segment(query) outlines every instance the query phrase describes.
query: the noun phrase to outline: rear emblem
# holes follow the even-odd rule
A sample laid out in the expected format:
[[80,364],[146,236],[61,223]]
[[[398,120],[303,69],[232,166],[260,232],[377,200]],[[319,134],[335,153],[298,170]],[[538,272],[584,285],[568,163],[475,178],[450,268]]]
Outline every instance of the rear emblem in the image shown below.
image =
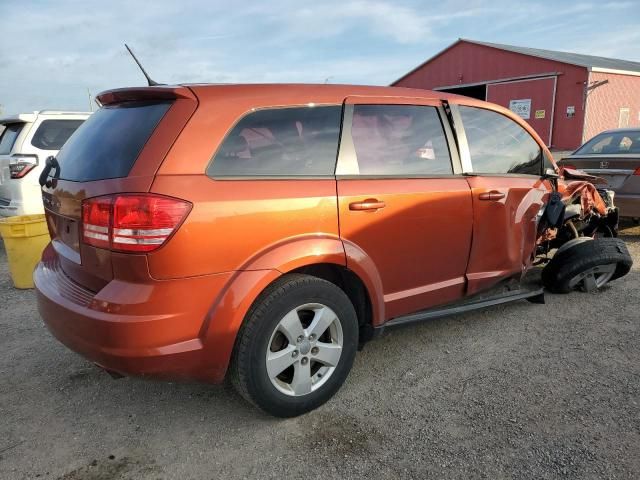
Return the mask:
[[600,164],[600,168],[604,169],[609,168],[609,162],[607,161],[601,161]]

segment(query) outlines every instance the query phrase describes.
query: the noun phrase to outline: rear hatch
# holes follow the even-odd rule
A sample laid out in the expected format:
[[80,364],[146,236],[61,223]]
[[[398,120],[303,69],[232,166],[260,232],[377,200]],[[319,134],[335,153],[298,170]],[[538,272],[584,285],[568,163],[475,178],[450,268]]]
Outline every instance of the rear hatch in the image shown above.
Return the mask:
[[111,90],[98,96],[102,106],[71,136],[50,166],[46,167],[41,179],[45,212],[53,247],[58,255],[61,267],[67,276],[96,293],[114,277],[112,261],[116,255],[133,255],[113,253],[108,247],[100,248],[83,241],[82,220],[82,204],[90,198],[123,193],[145,193],[149,191],[155,174],[175,140],[197,107],[197,99],[187,87],[150,87],[146,88]]

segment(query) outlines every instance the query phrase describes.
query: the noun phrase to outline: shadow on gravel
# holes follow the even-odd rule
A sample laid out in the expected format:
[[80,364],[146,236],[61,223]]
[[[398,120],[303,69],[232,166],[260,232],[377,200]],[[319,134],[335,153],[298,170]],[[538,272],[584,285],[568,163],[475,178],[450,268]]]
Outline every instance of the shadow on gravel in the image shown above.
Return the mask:
[[630,219],[622,218],[619,223],[619,236],[626,242],[640,242],[640,225],[637,224]]

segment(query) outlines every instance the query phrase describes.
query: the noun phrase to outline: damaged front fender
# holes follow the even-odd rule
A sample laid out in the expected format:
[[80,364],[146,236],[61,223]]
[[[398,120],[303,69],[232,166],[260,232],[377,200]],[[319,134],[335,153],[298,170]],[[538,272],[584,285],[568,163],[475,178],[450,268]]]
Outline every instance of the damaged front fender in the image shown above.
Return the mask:
[[613,202],[614,198],[613,192],[597,188],[596,184],[603,183],[601,178],[570,169],[562,169],[560,173],[564,176],[556,179],[554,183],[554,192],[550,195],[539,225],[537,242],[539,254],[547,254],[552,248],[558,248],[570,240],[581,237],[593,237],[600,236],[613,237],[617,236],[618,218],[618,212]]
[[558,190],[562,197],[565,205],[575,204],[579,202],[581,209],[581,217],[585,217],[595,211],[598,215],[607,215],[607,206],[594,184],[588,181],[580,180],[565,182],[559,182],[558,186]]

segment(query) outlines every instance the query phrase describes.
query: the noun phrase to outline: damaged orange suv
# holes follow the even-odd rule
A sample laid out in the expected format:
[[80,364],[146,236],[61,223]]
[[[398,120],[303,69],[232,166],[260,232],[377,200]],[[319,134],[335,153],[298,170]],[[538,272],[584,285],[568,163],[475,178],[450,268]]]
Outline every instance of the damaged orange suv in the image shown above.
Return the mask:
[[[246,399],[275,416],[294,416],[313,409],[329,399],[345,381],[359,346],[385,328],[525,297],[542,302],[542,289],[527,287],[522,278],[538,257],[559,246],[572,254],[590,247],[589,239],[615,236],[617,218],[611,197],[581,178],[572,187],[558,178],[550,153],[533,130],[508,110],[483,102],[438,92],[396,88],[325,85],[190,85],[109,90],[98,97],[102,107],[75,132],[56,158],[50,157],[40,179],[51,241],[34,273],[40,312],[51,332],[63,343],[113,374],[221,382],[227,375]],[[547,281],[551,289],[592,288],[627,272],[631,263],[615,238],[603,238],[602,245],[614,252],[568,274],[557,265]]]

